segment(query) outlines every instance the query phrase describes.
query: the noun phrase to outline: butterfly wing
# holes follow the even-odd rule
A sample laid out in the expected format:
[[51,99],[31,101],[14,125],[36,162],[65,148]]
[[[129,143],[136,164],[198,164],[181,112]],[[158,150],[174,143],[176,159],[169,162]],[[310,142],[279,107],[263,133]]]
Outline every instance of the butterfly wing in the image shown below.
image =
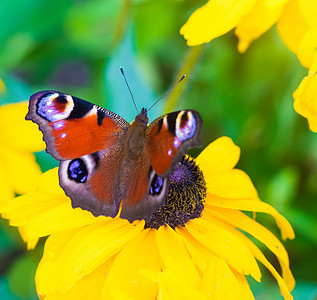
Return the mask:
[[116,190],[120,148],[129,125],[124,119],[110,111],[76,97],[54,91],[41,91],[31,96],[29,104],[29,111],[26,118],[38,124],[43,134],[47,152],[60,161],[59,176],[60,184],[67,196],[71,198],[73,207],[78,207],[89,210],[96,216],[101,214],[114,217],[119,210],[120,198],[116,194]]
[[175,165],[186,152],[188,148],[195,147],[200,147],[201,145],[199,137],[202,125],[202,120],[198,112],[191,110],[183,110],[167,114],[157,119],[151,123],[147,130],[147,138],[145,148],[152,167],[157,175],[164,178],[173,172]]
[[43,132],[44,140],[47,146],[46,151],[58,160],[73,159],[111,147],[115,146],[123,137],[129,125],[123,118],[110,111],[76,97],[54,91],[41,91],[31,96],[29,103],[29,111],[25,119],[31,120],[39,125],[41,131]]

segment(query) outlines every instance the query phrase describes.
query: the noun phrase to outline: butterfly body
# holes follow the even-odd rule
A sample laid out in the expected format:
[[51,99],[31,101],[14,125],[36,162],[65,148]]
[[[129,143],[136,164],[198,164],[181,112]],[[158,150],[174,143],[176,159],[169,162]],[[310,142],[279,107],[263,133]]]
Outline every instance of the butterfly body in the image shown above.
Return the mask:
[[200,146],[199,137],[202,121],[198,113],[192,110],[184,110],[168,114],[158,118],[148,125],[147,109],[143,109],[135,118],[131,125],[115,113],[73,96],[54,91],[42,91],[31,96],[28,113],[26,118],[38,124],[42,132],[47,146],[46,151],[60,162],[59,173],[60,185],[71,199],[73,207],[78,207],[91,211],[95,216],[102,215],[115,217],[122,203],[121,217],[127,219],[131,222],[137,219],[149,220],[152,214],[163,205],[168,191],[168,176],[173,172],[175,165],[181,158],[189,147]]

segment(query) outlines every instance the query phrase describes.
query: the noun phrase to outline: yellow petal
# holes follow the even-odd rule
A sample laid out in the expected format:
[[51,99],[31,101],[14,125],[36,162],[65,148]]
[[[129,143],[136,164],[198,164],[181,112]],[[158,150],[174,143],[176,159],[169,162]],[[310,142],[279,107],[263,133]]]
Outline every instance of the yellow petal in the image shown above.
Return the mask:
[[294,107],[295,111],[304,117],[308,119],[309,126],[312,132],[317,132],[317,73],[316,75],[317,69],[317,54],[316,52],[313,63],[310,69],[308,76],[304,78],[297,89],[293,94],[294,102]]
[[36,277],[37,289],[40,294],[45,294],[54,292],[58,290],[65,291],[69,290],[79,279],[88,274],[120,251],[127,243],[133,239],[143,230],[144,222],[136,222],[132,224],[125,220],[119,219],[104,218],[102,220],[86,226],[81,229],[76,229],[62,232],[51,235],[46,242],[44,250],[44,254],[37,270]]
[[261,274],[257,264],[253,256],[247,246],[242,243],[240,239],[213,220],[208,219],[208,221],[203,217],[192,220],[186,224],[186,227],[191,234],[211,251],[224,260],[241,274],[250,275],[259,282],[262,275]]
[[41,177],[38,185],[40,190],[45,192],[47,193],[54,194],[66,197],[64,192],[60,186],[59,184],[58,167],[56,167],[44,173]]
[[155,299],[164,300],[190,300],[194,299],[201,300],[207,300],[206,296],[197,288],[197,289],[183,282],[181,276],[179,276],[179,270],[173,269],[167,269],[160,273],[159,282],[159,288],[158,295]]
[[2,213],[4,218],[9,219],[11,224],[14,226],[23,226],[29,223],[34,218],[39,214],[45,214],[45,212],[59,205],[64,202],[68,201],[68,198],[56,197],[56,195],[45,194],[45,193],[39,191],[35,191],[26,194],[15,198],[10,201],[9,204],[1,208],[0,212]]
[[106,263],[101,265],[89,274],[80,279],[68,292],[58,292],[49,294],[45,296],[45,300],[68,300],[72,299],[81,300],[97,299],[101,299],[103,286],[105,282],[106,276],[110,269],[113,263],[113,259],[109,259]]
[[52,234],[66,230],[77,228],[96,222],[102,219],[107,219],[104,216],[94,217],[89,211],[83,210],[79,208],[73,209],[69,200],[44,212],[36,215],[36,216],[23,226],[23,231],[25,235],[25,240],[30,240],[34,238],[46,236]]
[[234,168],[238,161],[240,156],[240,148],[234,144],[232,140],[228,137],[221,137],[216,140],[208,145],[200,154],[197,158],[196,162],[204,174],[204,176],[209,176],[211,175],[229,171]]
[[154,229],[146,229],[133,239],[127,245],[118,255],[107,277],[103,292],[103,299],[114,299],[111,293],[112,290],[121,292],[133,299],[138,299],[142,300],[155,299],[157,291],[157,283],[150,280],[143,275],[139,270],[146,269],[158,273],[161,269],[160,259],[156,243],[156,235],[157,231]]
[[239,39],[238,48],[239,52],[245,52],[253,40],[257,39],[259,37],[277,22],[282,12],[283,7],[286,0],[282,1],[268,1],[258,0],[249,12],[241,18],[236,27],[235,33]]
[[298,0],[300,9],[300,11],[306,23],[309,27],[313,27],[317,25],[317,17],[316,19],[317,11],[317,2],[314,0]]
[[190,254],[193,262],[195,264],[202,274],[204,273],[209,263],[209,261],[216,255],[212,252],[205,246],[197,240],[194,236],[189,233],[185,225],[185,227],[178,226],[175,229],[178,234],[183,237],[183,239]]
[[277,29],[280,36],[286,46],[293,52],[297,54],[300,41],[308,29],[308,27],[301,14],[298,0],[291,0],[284,5],[283,11],[277,23]]
[[41,173],[40,168],[36,162],[33,154],[25,152],[21,152],[8,148],[0,147],[0,157],[1,163],[4,169],[5,169],[5,173],[15,192],[19,194],[23,194],[34,190],[37,186]]
[[39,240],[39,238],[27,239],[27,236],[26,238],[22,227],[21,227],[19,228],[18,229],[20,234],[24,242],[25,241],[27,244],[27,250],[30,250],[34,249],[37,244]]
[[210,208],[212,210],[214,206],[245,211],[261,212],[266,213],[274,217],[278,227],[280,228],[282,237],[284,240],[288,238],[290,239],[294,239],[295,235],[292,227],[285,217],[278,213],[273,207],[266,203],[261,201],[257,201],[246,199],[226,199],[219,197],[211,195],[211,200],[206,203],[206,207]]
[[167,226],[163,226],[158,229],[157,234],[157,244],[159,252],[165,269],[172,268],[177,270],[178,276],[182,281],[188,287],[198,288],[201,280],[200,276],[192,261],[183,239],[180,235],[175,232],[171,227]]
[[201,289],[204,294],[210,299],[216,300],[229,299],[247,299],[244,297],[244,293],[237,279],[231,270],[228,265],[223,259],[216,258],[211,261],[204,274],[202,281]]
[[293,298],[287,285],[275,269],[268,261],[262,253],[247,237],[242,234],[241,233],[241,237],[251,250],[254,255],[271,273],[274,276],[278,283],[280,288],[281,293],[283,296],[285,300],[292,300]]
[[20,102],[22,103],[10,104],[4,105],[0,107],[0,122],[2,129],[0,133],[0,138],[2,141],[6,141],[6,146],[10,148],[16,149],[21,151],[25,151],[34,152],[44,150],[45,145],[42,139],[42,134],[39,130],[37,125],[36,125],[30,121],[26,121],[25,117],[28,111],[28,102]]
[[313,59],[317,52],[316,50],[317,46],[317,24],[316,26],[309,29],[304,35],[300,41],[297,55],[301,63],[304,67],[308,68],[312,65]]
[[184,35],[188,45],[192,46],[210,42],[211,40],[228,32],[236,26],[242,16],[246,14],[251,8],[255,2],[255,0],[211,0],[205,5],[194,12],[180,30],[180,34]]
[[[205,176],[205,180],[207,184],[207,190],[208,194],[216,195],[218,196],[230,198],[256,198],[258,195],[256,190],[249,176],[241,170],[235,169],[228,172],[219,174],[212,176]],[[208,196],[205,201],[208,202],[210,198]]]
[[218,218],[233,226],[242,230],[250,234],[267,246],[277,257],[281,265],[283,277],[287,284],[289,289],[292,290],[295,285],[295,281],[289,267],[289,260],[287,252],[282,244],[270,231],[260,224],[240,211],[221,208],[213,207],[213,210],[206,208],[205,214],[209,214]]
[[254,300],[254,296],[251,290],[248,282],[245,276],[237,272],[233,269],[231,269],[231,270],[235,276],[238,281],[240,286],[242,290],[244,295],[243,295],[242,299],[247,299]]

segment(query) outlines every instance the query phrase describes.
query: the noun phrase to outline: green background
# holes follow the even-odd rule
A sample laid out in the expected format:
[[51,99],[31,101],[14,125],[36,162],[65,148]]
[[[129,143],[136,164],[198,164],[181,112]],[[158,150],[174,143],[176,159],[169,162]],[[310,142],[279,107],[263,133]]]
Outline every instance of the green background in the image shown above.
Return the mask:
[[[26,100],[34,92],[45,89],[53,89],[71,94],[108,108],[121,115],[128,121],[132,121],[136,113],[118,67],[123,67],[139,108],[148,107],[170,87],[185,72],[188,77],[150,112],[150,121],[164,112],[182,108],[195,109],[200,112],[204,121],[202,139],[204,147],[220,136],[230,136],[242,151],[238,167],[250,175],[262,200],[272,205],[290,221],[296,233],[296,239],[285,243],[291,262],[291,267],[297,282],[294,292],[295,299],[313,299],[317,293],[317,233],[317,204],[316,200],[317,190],[317,145],[316,134],[309,131],[307,121],[293,111],[292,94],[308,71],[300,65],[296,56],[285,47],[274,28],[253,43],[246,53],[242,55],[237,52],[237,40],[232,31],[204,46],[189,48],[178,31],[194,10],[202,5],[204,1],[149,0],[119,1],[99,0],[95,1],[45,0],[0,0],[0,75],[8,90],[0,97],[1,104]],[[37,299],[34,283],[34,272],[42,254],[44,239],[35,250],[27,252],[15,228],[8,227],[6,220],[0,220],[0,299]],[[250,279],[251,287],[257,299],[281,299],[277,283],[263,267],[263,283],[259,284]],[[36,153],[37,160],[44,172],[58,164],[46,152]],[[272,218],[258,214],[257,219],[279,237],[279,233]],[[278,263],[272,253],[261,247],[265,254],[279,271]],[[194,157],[202,150],[191,150]]]

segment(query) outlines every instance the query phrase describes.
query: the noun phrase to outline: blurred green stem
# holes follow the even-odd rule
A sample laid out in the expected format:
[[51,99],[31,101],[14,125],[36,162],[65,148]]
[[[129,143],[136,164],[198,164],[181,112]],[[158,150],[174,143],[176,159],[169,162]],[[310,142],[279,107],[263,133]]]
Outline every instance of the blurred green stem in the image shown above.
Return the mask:
[[116,28],[115,34],[114,35],[114,39],[112,45],[113,45],[113,49],[116,49],[117,45],[121,43],[123,37],[126,31],[126,27],[128,22],[129,22],[129,18],[132,5],[132,1],[130,0],[125,0],[122,5],[122,7],[118,18],[118,22]]
[[[192,74],[198,60],[204,48],[204,45],[198,45],[200,46],[196,46],[190,47],[184,62],[179,70],[174,84],[185,74]],[[171,93],[170,93],[166,101],[164,101],[165,105],[163,109],[163,112],[169,112],[175,110],[175,109],[179,104],[182,95],[185,89],[186,85],[186,79]]]

